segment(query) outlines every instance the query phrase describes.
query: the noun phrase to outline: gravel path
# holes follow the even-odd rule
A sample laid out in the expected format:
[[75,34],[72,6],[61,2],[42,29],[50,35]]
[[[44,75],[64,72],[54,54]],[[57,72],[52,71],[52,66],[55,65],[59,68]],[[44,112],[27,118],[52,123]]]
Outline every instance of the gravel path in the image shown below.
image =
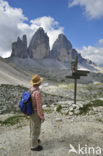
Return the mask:
[[[40,139],[42,140],[42,144],[44,148],[44,150],[40,152],[36,152],[30,151],[29,128],[29,120],[22,121],[24,125],[23,127],[10,126],[11,127],[0,126],[0,156],[73,156],[78,155],[74,153],[73,152],[69,153],[70,145],[71,143],[77,150],[79,143],[83,148],[86,144],[86,146],[91,147],[91,146],[95,147],[100,146],[102,150],[103,150],[103,123],[96,121],[94,117],[93,116],[75,117],[70,117],[53,112],[49,114],[45,114],[45,118],[46,118],[45,122],[42,125],[42,129]],[[60,121],[56,121],[57,117],[58,118],[62,119]],[[103,151],[101,155],[103,156]],[[89,154],[85,154],[85,156],[86,156]],[[89,155],[91,156],[93,155],[91,154]],[[80,155],[82,156],[82,154],[79,154]]]

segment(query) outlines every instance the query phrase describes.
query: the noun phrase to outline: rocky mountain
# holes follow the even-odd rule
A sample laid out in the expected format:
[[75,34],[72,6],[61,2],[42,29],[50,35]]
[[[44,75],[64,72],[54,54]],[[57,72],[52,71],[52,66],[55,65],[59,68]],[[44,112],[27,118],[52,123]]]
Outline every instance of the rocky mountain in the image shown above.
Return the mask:
[[26,72],[25,69],[20,68],[20,67],[15,65],[15,64],[12,63],[7,61],[7,60],[0,57],[0,84],[9,84],[18,85],[18,84],[22,85],[29,86],[29,82],[33,73],[28,72],[30,71]]
[[[12,50],[11,57],[8,58],[8,61],[20,66],[26,66],[26,69],[29,65],[29,71],[34,65],[34,67],[39,69],[42,70],[48,70],[51,72],[50,70],[59,70],[70,69],[70,67],[71,61],[75,59],[75,56],[79,57],[78,58],[78,63],[80,68],[84,69],[93,70],[91,71],[97,70],[95,65],[92,61],[84,59],[72,46],[71,42],[68,40],[64,34],[60,34],[54,43],[52,49],[50,50],[49,42],[49,38],[48,36],[43,29],[44,28],[39,28],[32,37],[28,47],[27,46],[27,39],[26,35],[23,35],[23,37],[21,40],[20,37],[18,37],[16,42],[12,43]],[[57,71],[56,72],[57,74]]]
[[27,48],[27,39],[26,35],[23,35],[23,37],[21,40],[19,36],[17,39],[17,41],[12,43],[12,50],[11,57],[15,57],[13,56],[17,57],[24,58],[28,57]]
[[49,54],[50,52],[49,42],[49,38],[45,32],[44,32],[43,28],[39,28],[35,34],[33,36],[30,42],[29,47],[27,47],[27,39],[26,35],[23,35],[23,37],[21,40],[19,36],[17,39],[17,41],[12,43],[12,50],[11,57],[27,58],[30,57],[28,58],[37,59],[42,59],[47,57],[51,54]]
[[44,32],[43,28],[39,28],[35,34],[33,36],[30,42],[28,49],[29,54],[30,58],[35,59],[42,59],[49,56],[50,51],[49,42],[49,38],[45,32]]
[[66,62],[71,62],[71,55],[72,49],[72,45],[68,39],[62,34],[60,34],[55,42],[54,41],[53,47],[51,51],[51,56],[58,59],[59,61]]
[[100,67],[103,67],[103,64],[99,64]]
[[72,60],[75,60],[75,57],[78,56],[78,62],[80,63],[84,62],[85,63],[88,61],[82,57],[81,54],[80,54],[76,51],[78,50],[72,49]]

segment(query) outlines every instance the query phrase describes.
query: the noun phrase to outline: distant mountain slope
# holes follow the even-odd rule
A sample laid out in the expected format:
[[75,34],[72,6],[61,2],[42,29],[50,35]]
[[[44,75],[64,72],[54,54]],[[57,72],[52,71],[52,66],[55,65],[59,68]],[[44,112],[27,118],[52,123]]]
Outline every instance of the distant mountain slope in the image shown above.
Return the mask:
[[29,73],[24,71],[25,70],[21,69],[15,65],[6,61],[6,60],[0,57],[0,84],[12,84],[16,85],[19,84],[28,86],[29,84],[30,76],[33,75]]
[[[66,78],[65,76],[73,74],[70,72],[72,71],[63,67],[66,67],[61,64],[61,69],[55,68],[55,70],[54,71],[54,66],[52,69],[51,66],[52,65],[53,67],[56,63],[58,64],[58,67],[60,67],[60,64],[59,64],[55,61],[57,61],[56,59],[53,63],[54,58],[53,60],[47,59],[42,60],[42,62],[38,61],[36,62],[32,60],[29,58],[25,59],[19,58],[19,59],[17,58],[13,60],[12,61],[12,62],[16,60],[15,64],[11,63],[7,61],[5,60],[7,59],[0,58],[0,84],[5,84],[22,85],[28,87],[32,86],[29,84],[30,78],[31,80],[32,75],[37,74],[38,74],[43,77],[44,77],[44,82],[58,81],[62,82],[63,81],[69,82],[72,80]],[[89,83],[97,81],[102,82],[103,82],[103,74],[99,73],[92,73],[92,72],[86,77],[81,77],[81,79],[77,81],[81,83]],[[50,66],[49,69],[50,70],[42,68],[43,64],[43,63],[47,66]],[[28,66],[28,61],[30,64],[30,66]],[[31,66],[31,62],[33,63]],[[51,62],[51,65],[49,64]],[[12,57],[11,59],[13,59]],[[34,65],[35,63],[35,67]],[[38,65],[39,63],[39,67]],[[41,67],[40,65],[41,63]]]
[[[10,57],[6,59],[9,63],[7,63],[9,66],[3,70],[4,68],[0,71],[3,79],[3,77],[6,82],[5,76],[6,78],[7,76],[10,82],[15,82],[19,80],[20,83],[25,83],[22,81],[28,80],[29,77],[34,74],[38,74],[49,79],[54,79],[58,81],[61,80],[65,81],[65,76],[68,75],[72,75],[71,67],[71,63],[75,58],[77,55],[78,59],[78,69],[83,69],[91,71],[91,72],[84,80],[85,82],[89,82],[98,81],[102,82],[102,75],[98,74],[100,75],[94,74],[97,73],[101,72],[101,68],[100,68],[90,60],[88,60],[84,58],[79,54],[77,50],[73,48],[71,43],[66,37],[64,34],[60,34],[57,39],[54,43],[52,49],[50,50],[49,42],[49,38],[42,28],[39,28],[35,34],[33,36],[27,48],[27,38],[25,34],[21,40],[18,36],[17,41],[12,44],[12,52]],[[26,77],[25,73],[26,74],[28,75]]]

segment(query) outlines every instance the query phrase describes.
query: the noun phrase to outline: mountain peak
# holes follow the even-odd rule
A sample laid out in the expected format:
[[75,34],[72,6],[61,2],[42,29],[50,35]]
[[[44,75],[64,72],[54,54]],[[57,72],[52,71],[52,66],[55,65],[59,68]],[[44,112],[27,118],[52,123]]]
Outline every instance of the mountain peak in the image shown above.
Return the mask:
[[14,57],[27,58],[28,57],[27,50],[27,40],[26,35],[23,35],[23,37],[21,40],[19,36],[17,39],[17,41],[12,43],[12,52],[11,57],[16,56]]
[[51,52],[51,56],[52,56],[63,62],[69,62],[71,58],[70,57],[72,49],[72,45],[69,40],[68,40],[64,34],[59,34],[59,35],[56,41],[54,42],[52,51]]
[[41,26],[40,29],[39,27],[33,36],[32,39],[37,36],[38,37],[40,37],[47,36],[47,32],[46,34],[44,30]]
[[30,42],[29,49],[28,47],[29,51],[29,54],[31,58],[36,59],[42,59],[48,56],[49,56],[50,47],[49,46],[49,38],[41,26],[35,33],[32,38]]
[[44,29],[41,27],[39,27],[36,32],[44,32]]
[[58,38],[64,40],[64,39],[67,40],[66,36],[62,33],[58,35]]

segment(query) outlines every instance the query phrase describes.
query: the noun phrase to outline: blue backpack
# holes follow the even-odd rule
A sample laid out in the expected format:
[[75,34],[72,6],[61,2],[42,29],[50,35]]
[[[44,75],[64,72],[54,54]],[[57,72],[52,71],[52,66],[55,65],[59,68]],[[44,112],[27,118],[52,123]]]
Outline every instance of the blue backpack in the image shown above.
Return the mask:
[[34,111],[32,107],[32,101],[31,96],[32,94],[36,89],[31,92],[31,93],[27,91],[25,91],[22,95],[21,102],[20,100],[19,105],[20,111],[26,115],[31,115],[35,112]]

